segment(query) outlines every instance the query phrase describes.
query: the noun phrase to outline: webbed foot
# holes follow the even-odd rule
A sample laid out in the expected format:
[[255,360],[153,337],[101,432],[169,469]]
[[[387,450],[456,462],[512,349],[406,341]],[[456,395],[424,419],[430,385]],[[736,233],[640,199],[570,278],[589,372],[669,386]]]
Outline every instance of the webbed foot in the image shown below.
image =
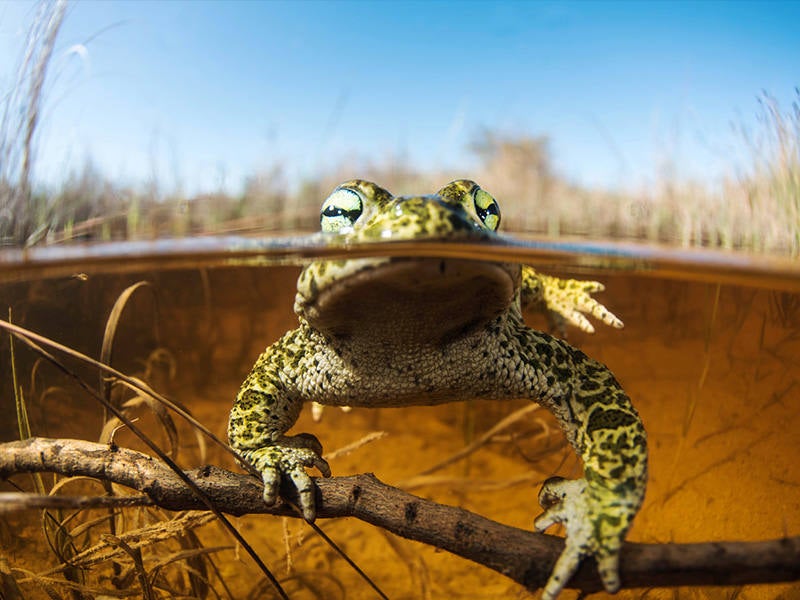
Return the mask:
[[623,322],[603,305],[590,295],[602,291],[606,288],[602,283],[595,281],[564,279],[538,274],[542,280],[544,300],[548,310],[565,319],[573,325],[588,333],[593,333],[595,329],[585,315],[587,314],[614,328],[623,328]]
[[637,508],[615,501],[616,497],[606,490],[595,490],[585,479],[571,480],[554,477],[545,481],[539,495],[539,501],[545,512],[534,520],[534,528],[541,533],[555,523],[562,523],[566,530],[565,548],[556,563],[542,594],[542,600],[554,600],[566,585],[577,570],[582,559],[587,556],[594,556],[598,566],[598,571],[606,591],[613,593],[620,588],[619,569],[619,553],[622,542]]
[[298,492],[300,507],[305,520],[311,522],[316,518],[315,493],[314,483],[306,471],[306,467],[316,467],[324,477],[331,477],[331,471],[327,462],[321,457],[322,446],[315,436],[308,434],[301,434],[294,436],[284,436],[275,441],[274,445],[243,451],[242,455],[262,476],[264,486],[263,499],[268,506],[274,505],[278,497],[282,477],[288,477]]

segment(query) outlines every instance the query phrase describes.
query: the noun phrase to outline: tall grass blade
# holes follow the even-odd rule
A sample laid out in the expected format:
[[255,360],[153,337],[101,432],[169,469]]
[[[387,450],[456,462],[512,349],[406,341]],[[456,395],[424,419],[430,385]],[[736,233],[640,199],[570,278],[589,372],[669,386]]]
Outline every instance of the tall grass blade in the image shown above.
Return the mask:
[[[228,518],[219,511],[188,475],[146,434],[117,407],[105,399],[103,395],[89,385],[78,375],[69,369],[60,361],[33,340],[42,340],[45,344],[55,347],[62,346],[50,340],[4,321],[0,320],[0,328],[10,331],[32,349],[73,380],[93,398],[97,401],[116,417],[173,471],[207,508],[212,512],[228,531],[242,546],[268,580],[282,599],[289,600],[288,596],[274,575],[244,537],[233,525]],[[69,354],[76,353],[72,350]]]

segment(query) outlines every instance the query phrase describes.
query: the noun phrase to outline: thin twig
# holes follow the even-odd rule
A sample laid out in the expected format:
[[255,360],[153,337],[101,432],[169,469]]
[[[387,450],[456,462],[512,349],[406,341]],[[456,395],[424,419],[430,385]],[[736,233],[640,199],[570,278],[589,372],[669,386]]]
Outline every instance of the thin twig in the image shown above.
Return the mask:
[[419,476],[428,475],[466,457],[488,442],[492,437],[528,415],[528,414],[542,408],[537,404],[530,404],[514,412],[503,419],[478,438],[449,457],[430,467],[420,472]]
[[[234,526],[213,504],[198,487],[156,443],[140,429],[119,409],[110,403],[100,394],[53,356],[30,340],[26,334],[12,331],[10,332],[30,346],[40,355],[73,380],[103,406],[107,410],[127,426],[129,430],[163,461],[165,467],[182,481],[187,487],[186,491],[193,495],[205,508],[213,512],[232,537],[239,542],[282,599],[289,600],[288,596],[274,575],[261,558],[238,530]],[[11,325],[0,320],[0,324]],[[55,344],[48,340],[49,344]]]
[[[544,583],[563,548],[563,539],[502,525],[465,510],[438,504],[383,484],[371,475],[316,480],[318,517],[354,517],[404,537],[438,547],[496,570],[531,590],[537,589]],[[622,585],[626,588],[696,585],[732,585],[800,580],[800,536],[760,542],[713,542],[694,544],[624,544],[621,558]],[[33,438],[0,445],[0,478],[26,472],[54,472],[69,476],[81,475],[108,479],[146,494],[156,505],[169,510],[191,510],[207,508],[186,487],[182,480],[162,463],[149,456],[135,451],[78,440]],[[231,514],[265,513],[297,517],[297,511],[290,503],[280,501],[270,508],[263,502],[261,485],[255,478],[210,466],[185,473],[216,509]],[[569,585],[587,591],[598,591],[601,585],[591,561],[586,561]]]
[[51,496],[32,493],[12,492],[2,492],[0,496],[0,514],[5,514],[22,510],[33,509],[57,509],[76,510],[92,508],[117,508],[137,506],[153,506],[154,502],[146,496],[111,497],[103,496]]

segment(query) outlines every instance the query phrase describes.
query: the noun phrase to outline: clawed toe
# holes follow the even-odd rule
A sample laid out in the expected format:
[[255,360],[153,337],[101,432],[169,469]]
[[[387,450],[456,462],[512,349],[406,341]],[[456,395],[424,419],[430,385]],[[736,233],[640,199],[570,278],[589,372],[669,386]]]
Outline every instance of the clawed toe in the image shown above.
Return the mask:
[[606,590],[612,594],[620,588],[619,569],[619,551],[625,528],[614,531],[604,531],[600,524],[607,519],[623,521],[613,512],[620,507],[598,505],[585,480],[571,480],[555,477],[544,482],[539,495],[539,501],[544,511],[534,522],[535,529],[541,533],[554,524],[562,523],[566,530],[565,546],[555,565],[542,594],[543,600],[554,600],[575,573],[584,557],[593,555],[596,559],[600,576]]
[[619,590],[620,586],[619,569],[619,553],[615,552],[602,556],[596,556],[598,567],[598,571],[606,591],[610,593],[614,593]]
[[534,520],[534,528],[541,533],[551,526],[558,523],[566,523],[573,517],[582,516],[579,508],[576,503],[583,493],[586,485],[584,480],[569,480],[559,477],[552,477],[545,481],[539,493],[539,504],[546,510]]
[[263,495],[264,502],[271,507],[277,502],[282,478],[288,478],[298,493],[299,506],[305,520],[312,522],[316,517],[315,494],[315,484],[305,469],[309,467],[316,467],[324,477],[330,477],[331,473],[330,466],[320,455],[322,448],[315,436],[301,435],[279,439],[276,445],[245,452],[242,454],[257,471],[261,473],[264,486]]

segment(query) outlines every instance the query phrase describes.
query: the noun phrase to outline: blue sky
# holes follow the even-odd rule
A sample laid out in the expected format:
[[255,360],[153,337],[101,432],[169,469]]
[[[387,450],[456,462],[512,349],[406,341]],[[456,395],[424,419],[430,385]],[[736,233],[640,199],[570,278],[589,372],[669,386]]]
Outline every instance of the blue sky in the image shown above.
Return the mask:
[[[634,187],[656,179],[665,160],[675,166],[679,175],[710,181],[737,165],[743,143],[731,125],[755,128],[759,94],[765,89],[788,110],[800,81],[800,3],[736,2],[308,2],[82,2],[71,3],[55,54],[38,143],[37,179],[55,184],[90,157],[111,180],[137,184],[155,175],[163,187],[179,186],[186,194],[214,189],[222,183],[235,192],[246,176],[280,162],[292,182],[354,159],[382,161],[401,154],[418,168],[448,166],[467,174],[476,161],[466,148],[483,127],[516,134],[549,135],[557,172],[576,182],[591,186]],[[0,92],[7,92],[35,5],[27,1],[0,2]]]

